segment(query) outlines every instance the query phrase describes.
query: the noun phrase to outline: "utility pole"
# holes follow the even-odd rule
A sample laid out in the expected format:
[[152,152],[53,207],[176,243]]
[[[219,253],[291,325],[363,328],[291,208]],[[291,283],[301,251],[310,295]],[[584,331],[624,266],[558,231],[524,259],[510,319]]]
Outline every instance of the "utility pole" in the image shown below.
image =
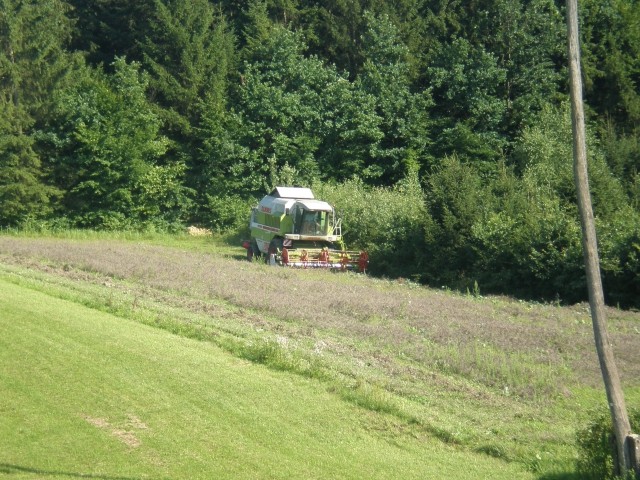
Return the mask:
[[623,475],[630,471],[638,470],[637,459],[634,449],[637,444],[637,436],[632,436],[623,393],[611,345],[608,337],[604,307],[604,297],[601,279],[596,233],[587,172],[587,159],[579,42],[577,0],[566,0],[567,14],[570,85],[572,112],[574,169],[574,178],[582,230],[582,242],[591,314],[596,347],[614,428],[617,455],[616,474]]

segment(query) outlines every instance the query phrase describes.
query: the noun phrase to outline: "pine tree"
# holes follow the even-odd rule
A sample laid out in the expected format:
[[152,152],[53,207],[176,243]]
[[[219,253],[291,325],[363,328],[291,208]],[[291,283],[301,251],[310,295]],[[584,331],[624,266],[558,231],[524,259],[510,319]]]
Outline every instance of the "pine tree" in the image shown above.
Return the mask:
[[71,23],[65,15],[69,5],[59,0],[40,0],[36,1],[0,0],[0,149],[0,212],[0,222],[14,224],[26,217],[40,217],[49,211],[49,201],[56,191],[45,184],[43,167],[36,151],[33,135],[34,131],[46,124],[51,115],[53,92],[63,84],[69,72],[74,66],[73,58],[66,53],[65,46],[70,37]]
[[640,129],[640,89],[639,85],[640,65],[640,2],[625,0],[613,0],[606,2],[587,0],[581,3],[582,26],[581,31],[583,50],[583,74],[585,78],[585,94],[587,102],[601,115],[612,119],[617,125],[618,131],[635,135]]
[[74,32],[71,48],[85,53],[88,62],[94,66],[102,65],[108,68],[116,57],[125,57],[132,61],[141,61],[141,54],[140,44],[148,33],[148,20],[151,15],[153,4],[152,0],[137,0],[133,2],[126,0],[68,0],[73,9],[70,15],[75,19]]
[[375,98],[375,111],[381,119],[380,128],[383,136],[374,148],[363,173],[373,183],[391,185],[402,179],[410,172],[420,168],[419,159],[423,158],[429,141],[428,132],[430,125],[428,114],[431,99],[427,91],[415,93],[411,91],[410,66],[408,62],[408,48],[401,42],[397,29],[386,15],[378,17],[368,12],[364,15],[367,22],[367,31],[363,38],[363,53],[366,59],[358,79],[358,87]]
[[217,15],[211,3],[206,0],[154,0],[154,11],[149,23],[150,32],[143,46],[144,65],[150,74],[150,94],[163,110],[162,115],[172,136],[176,140],[188,142],[192,133],[192,128],[197,124],[199,111],[198,106],[217,76],[228,74],[224,65],[232,61],[233,51],[233,40],[226,28],[223,18]]
[[534,121],[538,113],[546,103],[561,100],[557,92],[561,90],[562,70],[565,64],[565,27],[563,15],[553,0],[533,0],[525,2],[521,0],[490,0],[477,3],[467,19],[468,40],[473,44],[481,46],[491,53],[497,61],[497,66],[505,71],[504,80],[495,86],[500,97],[505,104],[505,114],[501,129],[502,133],[513,136],[525,125]]
[[0,102],[0,226],[16,226],[28,220],[34,220],[46,216],[51,210],[50,201],[57,193],[56,189],[45,184],[40,160],[33,148],[34,140],[22,131],[24,125],[13,103],[3,98]]

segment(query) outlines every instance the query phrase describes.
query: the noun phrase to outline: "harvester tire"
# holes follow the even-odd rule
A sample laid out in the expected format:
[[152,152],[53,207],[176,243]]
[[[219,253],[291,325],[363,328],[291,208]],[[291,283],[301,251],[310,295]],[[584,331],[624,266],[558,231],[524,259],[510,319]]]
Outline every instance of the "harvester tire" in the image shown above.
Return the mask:
[[283,247],[283,243],[282,239],[276,238],[272,240],[271,240],[266,258],[266,263],[268,264],[270,263],[271,255],[277,255],[279,250],[281,251]]
[[252,263],[255,259],[255,257],[260,257],[260,252],[258,248],[257,244],[255,240],[254,240],[252,241],[251,241],[248,248],[247,249],[247,260]]

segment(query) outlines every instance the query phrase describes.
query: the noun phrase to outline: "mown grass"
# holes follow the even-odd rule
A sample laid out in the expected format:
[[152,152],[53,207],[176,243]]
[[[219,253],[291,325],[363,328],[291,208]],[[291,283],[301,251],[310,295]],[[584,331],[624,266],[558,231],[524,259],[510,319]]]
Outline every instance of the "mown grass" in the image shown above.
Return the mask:
[[[405,281],[377,280],[360,276],[276,269],[238,261],[244,251],[214,239],[180,242],[180,237],[155,241],[90,239],[41,239],[15,237],[0,239],[0,264],[5,277],[16,283],[189,338],[213,343],[240,358],[322,383],[330,395],[360,409],[396,419],[406,429],[467,451],[512,462],[542,478],[573,478],[576,430],[583,428],[593,407],[605,404],[595,356],[588,312],[583,305],[566,308],[428,290]],[[629,401],[638,403],[640,368],[638,356],[638,313],[610,310],[610,327]],[[208,245],[213,255],[195,246]],[[164,242],[172,248],[157,247]]]
[[0,454],[0,473],[10,478],[233,478],[313,478],[532,478],[516,466],[443,445],[416,430],[409,436],[404,425],[392,416],[373,415],[334,396],[318,382],[270,370],[235,358],[209,345],[101,312],[0,280],[0,323],[3,333],[0,342],[0,397],[2,450]]
[[237,249],[243,239],[237,234],[228,234],[212,233],[208,235],[189,235],[187,231],[180,233],[169,234],[165,232],[150,230],[132,230],[112,231],[85,229],[75,229],[43,227],[34,226],[30,228],[23,229],[9,228],[0,228],[0,235],[7,237],[24,238],[44,238],[75,241],[111,241],[134,242],[147,245],[158,245],[177,248],[186,251],[214,253],[224,256],[241,259],[246,257],[244,250]]

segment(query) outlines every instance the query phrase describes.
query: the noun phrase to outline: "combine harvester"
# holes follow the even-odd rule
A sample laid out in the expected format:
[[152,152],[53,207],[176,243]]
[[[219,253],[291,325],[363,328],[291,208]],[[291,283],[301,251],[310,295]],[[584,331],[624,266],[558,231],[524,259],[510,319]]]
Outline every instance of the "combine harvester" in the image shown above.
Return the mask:
[[315,199],[310,188],[290,187],[276,187],[270,194],[265,196],[256,207],[252,209],[250,224],[251,240],[243,241],[243,247],[247,249],[247,257],[249,261],[264,256],[268,264],[304,268],[325,268],[366,272],[368,264],[368,256],[366,252],[347,251],[342,240],[341,219],[336,219],[335,212],[332,206],[326,202]]

